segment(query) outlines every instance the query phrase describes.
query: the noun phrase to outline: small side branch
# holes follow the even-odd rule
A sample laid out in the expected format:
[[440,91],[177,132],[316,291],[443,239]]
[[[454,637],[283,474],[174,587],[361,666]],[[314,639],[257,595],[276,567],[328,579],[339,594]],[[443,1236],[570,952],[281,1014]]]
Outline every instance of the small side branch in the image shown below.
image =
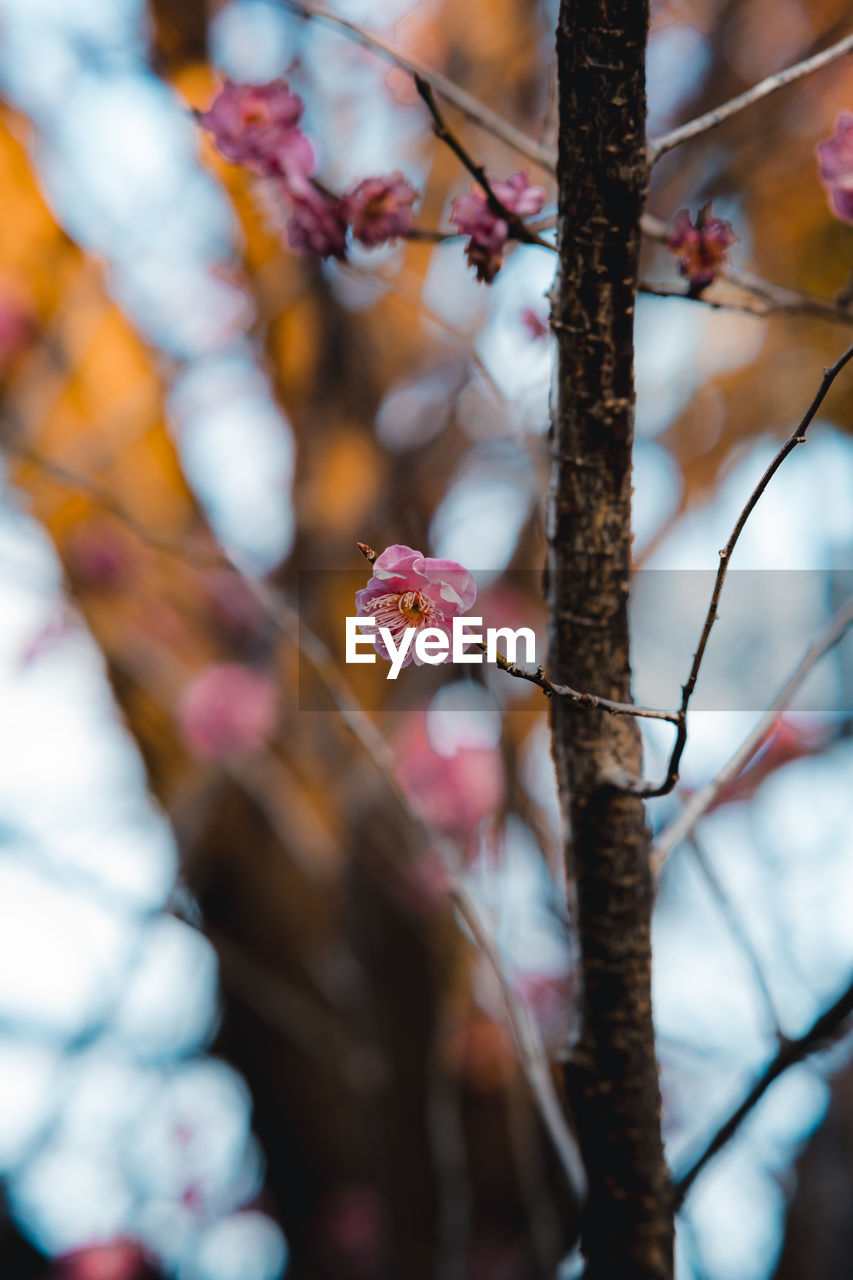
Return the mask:
[[737,777],[771,730],[779,715],[789,706],[816,664],[829,652],[840,643],[853,626],[853,599],[838,612],[827,630],[809,648],[768,709],[741,745],[724,766],[708,784],[694,794],[680,815],[662,831],[652,852],[652,863],[655,874],[659,875],[666,860],[676,845],[689,836],[703,815],[709,810],[725,787]]
[[530,228],[497,197],[489,180],[484,166],[476,162],[445,121],[437,105],[431,84],[424,78],[415,72],[413,81],[432,118],[434,135],[453,152],[483,191],[491,211],[509,225],[511,238],[556,252],[556,246],[545,240]]
[[725,121],[751,105],[787,86],[814,73],[853,51],[853,33],[825,50],[790,67],[766,78],[751,88],[718,107],[689,122],[649,142],[649,161],[652,165],[662,156],[674,148],[717,127]]
[[674,1187],[674,1196],[676,1208],[682,1204],[693,1184],[705,1167],[737,1133],[744,1122],[773,1083],[792,1066],[803,1061],[839,1034],[845,1022],[853,1011],[853,981],[842,995],[817,1018],[809,1030],[799,1038],[783,1042],[776,1055],[753,1084],[740,1104],[716,1131],[701,1153],[676,1181]]
[[834,381],[853,357],[852,344],[833,365],[825,369],[820,386],[807,410],[784,445],[778,451],[752,492],[741,512],[726,544],[719,552],[719,564],[709,605],[688,677],[683,687],[677,734],[664,781],[658,786],[616,771],[606,780],[615,787],[627,793],[644,798],[663,796],[672,791],[678,782],[680,763],[687,740],[687,714],[713,627],[718,617],[717,611],[725,579],[734,549],[749,518],[776,472],[790,453],[799,445],[805,443],[807,432]]
[[333,27],[344,36],[402,69],[427,81],[437,94],[455,106],[470,120],[543,169],[553,172],[557,163],[553,149],[542,145],[481,102],[449,78],[409,55],[379,34],[340,16],[309,0],[280,0],[284,7],[304,18],[316,20]]
[[[509,660],[498,651],[496,657],[499,668],[511,676],[528,681],[543,690],[546,696],[563,698],[574,704],[597,709],[613,715],[624,715],[663,721],[675,724],[680,724],[680,713],[611,700],[597,695],[578,691],[567,685],[552,682],[540,666],[534,671],[528,670]],[[485,643],[478,646],[486,651]]]

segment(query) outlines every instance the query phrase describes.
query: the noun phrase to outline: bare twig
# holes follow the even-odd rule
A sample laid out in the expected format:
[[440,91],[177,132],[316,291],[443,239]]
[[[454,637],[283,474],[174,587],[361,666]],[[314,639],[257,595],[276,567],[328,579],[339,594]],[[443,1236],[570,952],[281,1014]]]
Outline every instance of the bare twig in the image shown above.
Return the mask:
[[750,1114],[773,1083],[792,1066],[804,1060],[838,1035],[847,1019],[853,1012],[853,981],[842,995],[816,1019],[809,1030],[799,1038],[783,1042],[776,1055],[753,1084],[740,1104],[717,1130],[699,1155],[676,1181],[673,1190],[676,1207],[681,1205],[696,1179],[708,1163],[736,1134],[744,1121]]
[[[613,715],[624,715],[659,720],[675,724],[679,723],[679,713],[627,703],[615,701],[596,695],[575,690],[567,685],[552,682],[541,667],[531,671],[511,662],[502,653],[496,652],[496,659],[498,667],[513,677],[525,680],[539,687],[548,697],[557,696],[577,705],[598,709]],[[479,647],[486,651],[486,645],[480,642]]]
[[717,618],[717,611],[723,586],[734,549],[751,514],[776,472],[790,453],[806,440],[806,433],[836,378],[853,357],[852,344],[833,365],[825,369],[820,386],[807,410],[784,445],[780,448],[755,487],[740,514],[725,546],[719,553],[719,566],[702,630],[687,680],[682,687],[682,699],[678,714],[676,738],[663,782],[657,786],[640,778],[635,778],[615,769],[607,781],[618,789],[645,798],[665,795],[673,790],[678,780],[680,763],[687,740],[687,714],[712,629]]
[[534,244],[556,252],[556,245],[545,240],[529,227],[497,197],[489,180],[484,166],[476,162],[445,121],[437,105],[433,91],[428,81],[416,73],[414,79],[417,90],[432,117],[434,133],[457,157],[483,191],[491,211],[510,225],[510,237],[529,244]]
[[692,796],[681,813],[659,836],[652,854],[653,869],[658,875],[670,853],[680,841],[688,836],[702,816],[706,813],[726,786],[738,776],[765,737],[771,730],[778,716],[792,701],[817,663],[843,639],[853,625],[853,601],[849,601],[838,613],[827,630],[809,648],[768,709],[738,749],[712,780]]
[[[324,642],[299,618],[296,610],[279,591],[241,566],[239,558],[220,549],[209,550],[195,543],[161,534],[135,518],[107,490],[81,474],[45,458],[13,433],[3,432],[2,444],[65,488],[84,495],[110,512],[145,544],[158,551],[195,566],[225,570],[239,575],[279,631],[308,659],[348,727],[373,762],[400,811],[428,845],[439,853],[450,877],[449,896],[493,970],[505,1001],[507,1016],[519,1053],[519,1059],[544,1124],[563,1166],[567,1181],[579,1204],[585,1198],[586,1180],[577,1145],[566,1121],[551,1078],[546,1052],[535,1024],[517,998],[504,973],[499,950],[480,919],[472,899],[457,874],[458,854],[453,843],[432,828],[411,804],[394,771],[394,758],[390,747],[354,695]],[[359,544],[361,551],[369,558],[370,549]]]
[[308,0],[279,0],[285,7],[305,18],[317,20],[334,27],[343,35],[401,68],[429,83],[435,92],[452,104],[467,118],[545,170],[553,172],[556,164],[556,156],[552,148],[542,145],[506,120],[440,72],[429,67],[397,47],[384,37],[342,17]]
[[650,141],[648,150],[650,164],[654,164],[660,157],[681,144],[713,129],[744,109],[785,87],[819,70],[853,51],[853,34],[850,34],[827,49],[784,70],[769,76],[751,88],[718,107],[689,122],[674,129],[656,139]]
[[[495,655],[498,667],[513,677],[525,680],[539,687],[548,697],[555,696],[565,698],[572,703],[598,709],[614,715],[623,715],[660,720],[679,724],[679,713],[614,701],[597,695],[577,691],[566,685],[553,683],[539,666],[535,671],[528,670],[509,660],[499,650]],[[357,548],[369,563],[374,564],[378,554],[367,544],[357,541]],[[488,651],[485,643],[477,640],[476,645],[484,652]]]

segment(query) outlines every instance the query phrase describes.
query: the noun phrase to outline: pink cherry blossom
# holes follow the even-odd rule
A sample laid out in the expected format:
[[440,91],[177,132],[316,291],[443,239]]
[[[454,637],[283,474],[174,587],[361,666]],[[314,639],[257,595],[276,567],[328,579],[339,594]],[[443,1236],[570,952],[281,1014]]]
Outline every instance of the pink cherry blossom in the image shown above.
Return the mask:
[[288,188],[289,212],[287,219],[288,242],[293,249],[301,253],[343,259],[346,254],[347,214],[345,202],[320,190],[308,181]]
[[227,79],[209,109],[198,117],[202,126],[213,134],[214,143],[224,157],[254,169],[259,173],[310,174],[314,168],[314,155],[310,142],[298,127],[304,107],[301,98],[292,92],[284,80],[276,80],[260,85],[233,82]]
[[[476,600],[476,588],[471,574],[454,560],[423,557],[421,552],[404,545],[396,544],[387,548],[374,562],[372,576],[366,587],[355,594],[357,616],[375,618],[376,628],[374,643],[377,651],[383,658],[390,659],[379,632],[380,627],[388,627],[397,645],[407,628],[423,629],[436,628],[451,638],[453,617],[465,615]],[[417,665],[422,665],[412,645],[402,665],[407,666],[413,659]]]
[[844,221],[853,222],[853,113],[845,111],[838,115],[832,136],[818,144],[815,150],[819,165],[820,180],[826,189],[831,211]]
[[346,198],[347,214],[352,224],[354,237],[369,248],[407,234],[412,227],[413,207],[417,192],[402,173],[396,171],[385,177],[368,177],[361,181]]
[[711,215],[711,203],[700,208],[694,224],[687,209],[680,211],[674,221],[672,232],[667,242],[667,247],[679,256],[678,265],[680,273],[689,280],[689,289],[692,294],[697,294],[712,284],[728,260],[728,250],[738,239],[730,223]]
[[[478,280],[490,284],[501,267],[503,249],[510,236],[510,224],[490,207],[487,196],[480,186],[474,185],[469,193],[454,200],[450,221],[456,225],[461,233],[469,237],[465,252],[469,264],[475,268]],[[519,172],[502,181],[496,181],[491,184],[494,195],[507,211],[521,218],[540,213],[547,195],[543,189],[529,185],[526,172]]]
[[185,691],[178,708],[178,720],[183,738],[192,753],[201,758],[231,758],[246,755],[258,750],[269,740],[275,727],[277,698],[275,684],[268,675],[239,664],[225,663],[209,665],[192,681]]

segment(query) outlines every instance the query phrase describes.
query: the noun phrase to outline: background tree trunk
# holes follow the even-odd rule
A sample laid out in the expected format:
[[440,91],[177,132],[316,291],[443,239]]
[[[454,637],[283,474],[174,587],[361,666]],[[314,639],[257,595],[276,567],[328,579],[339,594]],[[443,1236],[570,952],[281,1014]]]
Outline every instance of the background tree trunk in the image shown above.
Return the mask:
[[[647,180],[644,137],[647,6],[634,0],[581,3],[562,0],[557,37],[560,104],[558,183],[560,268],[553,303],[553,324],[558,338],[548,576],[552,628],[549,673],[556,680],[621,701],[631,697],[627,614],[631,536],[631,458],[634,414],[633,323],[641,215]],[[567,1079],[591,1187],[582,1238],[588,1277],[661,1278],[672,1275],[672,1213],[660,1131],[660,1101],[650,999],[650,844],[642,802],[617,792],[604,780],[615,764],[637,774],[642,764],[641,739],[635,720],[553,702],[553,745],[566,823],[570,878],[575,879],[583,984],[583,1031]]]

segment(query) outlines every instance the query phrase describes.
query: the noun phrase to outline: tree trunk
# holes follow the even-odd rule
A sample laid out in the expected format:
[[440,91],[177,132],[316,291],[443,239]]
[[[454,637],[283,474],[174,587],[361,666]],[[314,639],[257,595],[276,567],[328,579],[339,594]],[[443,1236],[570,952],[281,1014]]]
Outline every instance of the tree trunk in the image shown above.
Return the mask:
[[[639,221],[646,189],[644,63],[649,8],[638,0],[562,0],[557,37],[560,107],[558,176],[559,272],[551,312],[558,343],[549,534],[548,588],[551,623],[549,675],[556,681],[624,702],[631,699],[627,610],[630,570],[631,457],[634,413],[633,326],[639,244]],[[553,700],[553,746],[567,830],[567,860],[575,888],[583,983],[582,1036],[566,1075],[590,1186],[582,1234],[588,1280],[661,1280],[672,1275],[672,1218],[670,1188],[660,1134],[660,1102],[650,997],[650,838],[641,801],[619,793],[606,779],[615,765],[639,774],[643,762],[637,721]]]

